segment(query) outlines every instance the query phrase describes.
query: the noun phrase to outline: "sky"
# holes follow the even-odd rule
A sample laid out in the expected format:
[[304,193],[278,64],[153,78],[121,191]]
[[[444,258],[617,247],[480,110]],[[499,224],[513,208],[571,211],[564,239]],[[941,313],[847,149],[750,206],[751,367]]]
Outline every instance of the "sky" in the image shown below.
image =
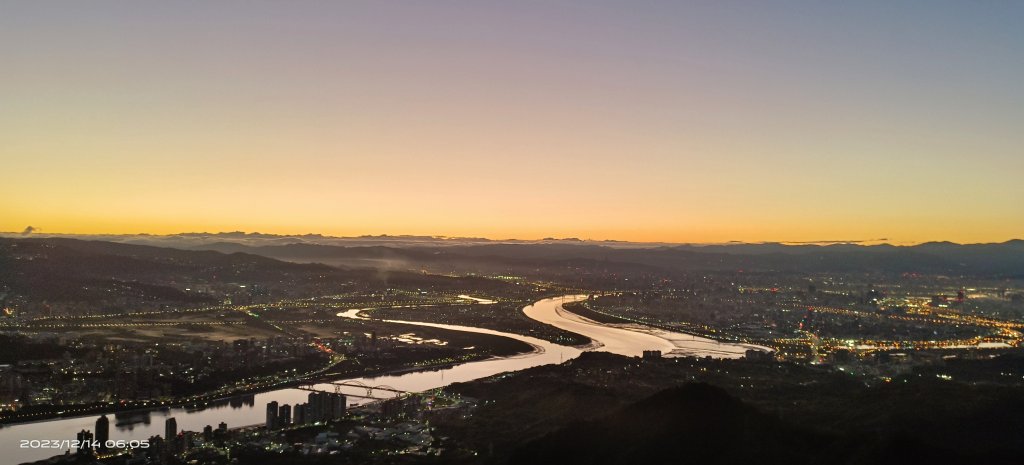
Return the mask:
[[155,233],[241,231],[288,234],[405,234],[534,239],[552,237],[678,242],[857,240],[991,242],[1024,237],[1024,2],[867,1],[849,2],[748,1],[442,1],[2,2],[0,13],[0,231],[21,231],[30,225],[47,233]]

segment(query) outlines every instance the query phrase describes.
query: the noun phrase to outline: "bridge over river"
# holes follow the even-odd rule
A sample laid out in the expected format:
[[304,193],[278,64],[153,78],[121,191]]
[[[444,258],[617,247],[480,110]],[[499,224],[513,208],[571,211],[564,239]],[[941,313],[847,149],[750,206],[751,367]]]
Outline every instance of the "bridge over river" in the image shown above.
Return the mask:
[[[204,426],[225,422],[231,427],[255,425],[265,422],[265,405],[273,400],[281,404],[298,404],[307,401],[309,390],[344,393],[348,398],[350,406],[393,397],[409,392],[426,391],[457,382],[465,382],[501,373],[569,360],[588,350],[606,351],[631,356],[639,355],[643,350],[660,350],[669,356],[691,355],[724,358],[741,357],[752,346],[717,342],[713,340],[639,326],[602,324],[575,315],[564,310],[562,304],[582,300],[585,296],[574,295],[544,299],[524,308],[524,313],[535,320],[590,337],[595,343],[587,347],[573,347],[556,344],[536,338],[475,327],[405,321],[401,323],[508,337],[532,345],[533,351],[518,355],[464,363],[446,369],[412,372],[390,375],[319,381],[299,388],[286,388],[254,394],[254,403],[221,404],[200,410],[181,408],[150,411],[148,422],[119,426],[111,432],[111,440],[140,440],[164,433],[164,419],[174,416],[180,430],[201,431]],[[0,449],[6,452],[4,462],[19,463],[44,459],[64,452],[56,449],[29,449],[18,447],[21,439],[74,439],[77,432],[83,429],[93,429],[98,413],[93,415],[11,425],[0,428]],[[361,318],[359,309],[338,313],[341,318]]]

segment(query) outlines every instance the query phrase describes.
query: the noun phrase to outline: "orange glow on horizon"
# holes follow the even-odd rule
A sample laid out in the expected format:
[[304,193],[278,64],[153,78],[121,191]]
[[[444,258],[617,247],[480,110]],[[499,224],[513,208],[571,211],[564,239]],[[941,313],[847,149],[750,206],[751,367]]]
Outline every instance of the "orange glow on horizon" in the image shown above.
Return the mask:
[[742,9],[714,2],[649,4],[641,8],[575,2],[562,5],[394,3],[260,3],[246,6],[126,5],[116,2],[53,8],[38,2],[20,2],[0,17],[0,44],[6,72],[0,74],[0,230],[18,232],[30,225],[51,233],[176,233],[189,231],[476,236],[498,239],[560,237],[665,242],[888,240],[899,244],[929,241],[998,242],[1023,235],[1024,106],[1018,77],[1024,74],[1015,15],[996,12],[1010,4],[981,9],[934,6],[911,35],[902,19],[919,17],[909,5],[902,14],[879,14],[872,5],[822,4],[810,9],[752,4]]

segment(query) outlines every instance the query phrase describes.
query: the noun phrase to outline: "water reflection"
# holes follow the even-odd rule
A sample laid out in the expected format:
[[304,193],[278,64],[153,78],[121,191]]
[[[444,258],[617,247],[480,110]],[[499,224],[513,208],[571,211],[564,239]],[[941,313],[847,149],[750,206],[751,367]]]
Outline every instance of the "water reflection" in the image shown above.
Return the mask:
[[[643,350],[658,349],[670,354],[721,357],[736,357],[752,346],[723,343],[690,335],[632,326],[605,325],[577,317],[561,308],[563,303],[581,300],[586,296],[566,296],[542,300],[524,308],[526,315],[536,320],[591,337],[596,343],[586,350],[601,350],[627,355],[639,355]],[[560,363],[578,356],[583,349],[559,345],[536,338],[475,327],[393,320],[383,320],[406,324],[509,337],[530,344],[535,350],[525,354],[466,363],[443,369],[370,377],[344,379],[365,386],[389,386],[402,391],[416,392],[546,364]],[[225,422],[231,428],[260,424],[265,421],[265,405],[272,401],[292,405],[307,402],[309,392],[301,389],[287,388],[206,403],[200,408],[166,408],[147,412],[115,415],[119,423],[111,439],[139,440],[163,434],[165,420],[173,416],[181,430],[201,431],[205,426]],[[45,459],[63,451],[18,448],[20,439],[73,439],[78,431],[93,428],[97,415],[14,425],[0,429],[0,447],[14,463]],[[349,406],[369,401],[356,396],[367,395],[366,387],[352,386],[341,387],[326,383],[315,385],[318,389],[349,394]],[[344,318],[364,318],[359,315],[361,308],[337,314]],[[387,391],[376,391],[373,396],[380,397]]]
[[[411,322],[404,323],[509,337],[534,346],[534,351],[523,355],[471,362],[443,369],[372,377],[348,378],[347,380],[370,386],[387,385],[403,391],[422,391],[444,386],[456,382],[464,382],[504,372],[520,370],[534,366],[556,363],[576,357],[581,351],[575,348],[557,345],[540,339],[485,329],[453,325]],[[265,405],[271,401],[292,405],[308,401],[309,392],[299,389],[288,388],[207,403],[200,409],[170,408],[148,411],[149,421],[127,424],[112,431],[111,439],[139,440],[163,434],[165,420],[173,416],[181,430],[201,431],[206,425],[216,425],[224,421],[230,428],[260,424],[265,421]],[[20,439],[74,439],[77,432],[83,429],[94,429],[94,423],[99,414],[12,425],[0,429],[0,450],[6,451],[13,464],[44,459],[64,452],[60,450],[23,449],[18,447]],[[338,387],[339,392],[351,395],[366,395],[365,387]],[[530,307],[560,305],[561,299],[544,299]],[[333,391],[336,387],[330,384],[318,384],[316,388]],[[349,397],[349,405],[356,405],[367,400]]]

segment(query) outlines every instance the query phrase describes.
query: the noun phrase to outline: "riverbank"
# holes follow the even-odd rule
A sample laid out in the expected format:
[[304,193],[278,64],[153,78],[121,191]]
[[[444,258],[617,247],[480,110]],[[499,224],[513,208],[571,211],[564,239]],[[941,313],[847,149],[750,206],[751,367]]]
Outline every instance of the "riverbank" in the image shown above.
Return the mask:
[[592,309],[584,302],[576,302],[563,305],[562,309],[575,317],[604,325],[653,335],[670,341],[677,349],[672,352],[686,356],[695,355],[694,344],[699,341],[710,354],[719,353],[726,356],[733,357],[742,355],[730,350],[722,351],[709,347],[710,342],[720,346],[724,344],[728,347],[736,346],[761,352],[772,353],[779,350],[761,341],[745,341],[734,338],[723,338],[723,334],[713,334],[693,328],[684,328],[644,321],[633,320],[620,316]]
[[397,307],[373,309],[364,312],[374,319],[397,321],[413,321],[427,323],[446,324],[489,329],[542,339],[557,344],[578,347],[589,347],[594,343],[590,338],[541,323],[526,316],[521,309],[530,306],[532,302],[500,302],[486,306],[480,305],[472,305],[437,307]]
[[[463,337],[475,337],[479,334],[512,339],[530,350],[510,356],[480,356],[474,361],[450,360],[428,366],[405,366],[384,370],[348,371],[349,375],[329,373],[330,379],[346,381],[347,387],[326,383],[313,385],[313,389],[349,395],[349,406],[365,403],[364,397],[374,386],[406,392],[421,392],[502,373],[513,372],[541,365],[557,364],[576,358],[581,353],[580,349],[551,343],[537,338],[479,328],[412,322],[384,322],[380,324],[400,324],[427,327],[463,333]],[[152,417],[149,422],[138,423],[111,431],[111,439],[140,440],[164,434],[164,421],[174,417],[180,431],[201,431],[208,425],[216,425],[223,422],[230,426],[259,424],[265,420],[265,405],[274,401],[281,405],[294,405],[307,402],[309,391],[295,387],[300,384],[312,384],[325,378],[318,378],[312,382],[296,379],[289,383],[280,383],[248,391],[254,398],[240,405],[236,402],[229,406],[224,404],[196,410],[180,407],[172,407],[149,411]],[[13,464],[45,459],[62,451],[54,450],[21,449],[17,446],[22,439],[72,438],[83,429],[93,429],[95,417],[78,415],[73,418],[57,418],[52,420],[13,424],[0,430],[0,449],[13,451]],[[530,308],[558,306],[562,299],[544,299],[532,304]],[[350,373],[365,373],[368,377],[359,377]],[[460,345],[463,351],[469,347]]]
[[640,323],[604,323],[581,316],[568,310],[569,304],[585,300],[587,296],[580,295],[562,297],[557,305],[539,308],[531,306],[524,309],[525,315],[537,321],[588,337],[599,345],[591,350],[615,353],[622,355],[639,357],[650,351],[659,351],[664,357],[688,357],[741,358],[745,356],[747,350],[771,350],[752,345],[729,343],[670,330],[665,330]]
[[[186,400],[109,403],[101,403],[71,408],[67,406],[53,407],[51,411],[24,414],[24,418],[0,416],[0,428],[16,425],[62,419],[93,416],[105,414],[125,414],[134,413],[141,414],[173,408],[181,408],[197,410],[224,405],[238,398],[282,389],[286,389],[317,382],[325,382],[356,377],[375,377],[399,375],[418,372],[428,372],[448,369],[461,364],[487,360],[496,357],[489,355],[480,355],[461,360],[440,362],[427,365],[393,367],[389,368],[377,367],[351,371],[309,374],[300,378],[287,380],[277,383],[233,390],[228,393],[218,392]],[[528,350],[515,355],[529,354]],[[330,366],[324,370],[330,371]]]
[[[397,375],[420,371],[436,371],[462,364],[486,360],[497,357],[513,357],[528,354],[537,350],[535,345],[492,335],[410,324],[405,325],[367,319],[362,321],[375,326],[379,324],[405,331],[420,333],[426,339],[442,339],[450,343],[446,346],[406,345],[370,352],[332,363],[324,368],[286,379],[260,382],[228,388],[222,387],[215,390],[166,401],[122,401],[115,403],[104,402],[89,404],[26,407],[18,411],[0,414],[0,426],[21,424],[112,413],[144,412],[171,408],[204,409],[237,397],[290,388],[317,381]],[[466,347],[473,348],[468,353]]]

